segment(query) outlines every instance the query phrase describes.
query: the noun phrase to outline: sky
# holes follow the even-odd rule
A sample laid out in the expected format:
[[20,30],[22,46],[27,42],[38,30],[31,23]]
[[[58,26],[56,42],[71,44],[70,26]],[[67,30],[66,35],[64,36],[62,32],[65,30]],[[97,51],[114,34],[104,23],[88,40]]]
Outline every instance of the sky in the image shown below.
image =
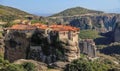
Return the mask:
[[77,7],[82,7],[90,9],[103,11],[108,12],[116,12],[120,13],[120,0],[0,0],[0,4],[7,6],[9,6],[17,8],[30,13],[33,14],[52,14],[57,13],[64,10],[68,8]]

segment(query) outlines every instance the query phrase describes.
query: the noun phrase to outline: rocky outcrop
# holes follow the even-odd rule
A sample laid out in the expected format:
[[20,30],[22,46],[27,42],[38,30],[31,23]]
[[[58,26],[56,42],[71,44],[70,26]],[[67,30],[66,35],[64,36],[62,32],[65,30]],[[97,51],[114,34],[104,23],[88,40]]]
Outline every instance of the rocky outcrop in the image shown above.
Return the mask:
[[62,71],[63,71],[62,68],[63,69],[70,63],[68,62],[56,61],[58,62],[55,62],[49,65],[49,67],[56,68],[57,69],[61,69],[61,70]]
[[38,71],[47,71],[47,68],[48,70],[47,64],[40,62],[32,60],[18,59],[20,60],[15,61],[14,64],[22,64],[28,62],[33,63],[35,66],[35,70]]
[[[75,59],[78,59],[80,56],[80,50],[78,44],[78,32],[70,31],[72,32],[66,32],[70,34],[69,35],[65,33],[65,34],[63,32],[57,32],[49,30],[47,30],[49,32],[46,32],[46,30],[40,30],[37,29],[32,31],[26,30],[7,30],[5,37],[5,58],[9,60],[11,62],[12,62],[19,59],[31,59],[44,62],[48,64],[55,62],[59,60],[61,61],[70,62]],[[71,34],[74,37],[70,37]],[[64,36],[65,35],[67,36],[64,38],[63,38]]]
[[[104,13],[100,14],[86,14],[75,16],[70,16],[56,17],[48,17],[54,20],[55,19],[59,20],[59,21],[59,22],[68,24],[69,22],[70,24],[70,25],[80,28],[81,30],[84,29],[94,29],[100,32],[104,32],[102,33],[107,32],[113,30],[115,27],[116,21],[117,23],[120,19],[120,14],[109,14]],[[58,19],[62,19],[60,20]]]
[[82,53],[88,55],[88,57],[92,57],[92,58],[96,57],[96,47],[94,42],[93,39],[84,39],[86,40],[81,40],[79,44],[79,45],[81,52]]
[[[30,44],[34,44],[35,45],[31,45],[30,48],[29,58],[32,59],[44,62],[50,64],[48,63],[52,63],[55,62],[59,60],[64,61],[71,61],[80,57],[80,51],[78,45],[74,44],[76,43],[67,39],[63,40],[59,40],[59,37],[56,35],[51,34],[53,33],[48,34],[50,35],[50,37],[49,39],[46,35],[45,37],[43,32],[43,35],[42,33],[36,34],[36,32],[34,36],[33,36],[31,41],[34,42]],[[37,41],[38,42],[40,43],[36,43],[35,44],[37,38]],[[38,37],[36,38],[34,37]],[[37,45],[38,44],[40,45]]]
[[[102,15],[88,16],[82,16],[82,17],[78,19],[72,20],[70,25],[78,27],[82,29],[94,29],[100,32],[105,32],[112,31],[114,28],[115,23],[119,20],[116,19],[120,19],[120,18],[119,14],[117,18],[117,15],[107,14],[109,15],[104,14],[106,15]],[[89,20],[92,22],[87,21]],[[93,23],[90,25],[88,24]],[[88,28],[91,27],[92,26],[92,28]],[[90,19],[87,19],[88,18]]]
[[[73,42],[69,40],[65,43],[62,43],[63,46],[64,44],[63,49],[65,50],[64,55],[65,53],[65,60],[70,61],[75,60],[73,59],[78,59],[80,56],[80,50],[78,46],[75,45],[77,44]],[[67,44],[69,45],[64,45]],[[71,44],[69,43],[71,42]]]
[[5,41],[5,58],[9,60],[11,62],[12,62],[19,59],[26,59],[27,58],[27,54],[29,50],[29,43],[28,39],[27,39],[25,34],[23,33],[21,33],[17,31],[12,31],[14,32],[11,31],[10,33],[6,34],[4,41]]
[[30,45],[30,49],[29,53],[28,58],[31,59],[44,62],[49,64],[50,63],[56,61],[57,58],[56,53],[56,47],[51,46],[49,42],[48,41],[47,35],[46,35],[43,33],[39,31],[38,31],[34,32],[34,33],[31,38],[31,41],[28,42],[32,43]]
[[117,22],[115,26],[115,29],[113,30],[114,34],[113,35],[115,43],[116,42],[120,42],[120,22]]

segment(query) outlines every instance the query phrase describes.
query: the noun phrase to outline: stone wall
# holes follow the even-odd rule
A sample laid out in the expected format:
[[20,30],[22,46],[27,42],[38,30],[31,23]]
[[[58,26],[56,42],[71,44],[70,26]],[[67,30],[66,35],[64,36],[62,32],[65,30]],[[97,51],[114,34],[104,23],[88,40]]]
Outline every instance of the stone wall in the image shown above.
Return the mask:
[[81,40],[79,44],[79,45],[81,52],[82,53],[88,55],[88,56],[93,58],[96,57],[96,47],[94,42],[93,39],[84,39],[86,40]]

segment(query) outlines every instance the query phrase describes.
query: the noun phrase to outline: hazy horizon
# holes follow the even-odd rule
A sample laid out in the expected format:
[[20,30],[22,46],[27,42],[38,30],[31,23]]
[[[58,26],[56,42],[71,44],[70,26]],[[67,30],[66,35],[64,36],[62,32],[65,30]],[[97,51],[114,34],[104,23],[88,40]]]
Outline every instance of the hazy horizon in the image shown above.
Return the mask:
[[53,0],[49,2],[48,0],[40,1],[36,0],[32,1],[34,0],[27,0],[23,1],[19,0],[0,0],[0,4],[3,5],[13,7],[27,12],[32,14],[39,15],[43,15],[48,16],[62,11],[69,8],[77,7],[81,7],[89,9],[94,10],[102,11],[108,13],[120,13],[120,0],[110,0],[112,1],[108,0],[99,0],[101,1],[95,0],[85,0],[87,1],[81,0],[72,0],[68,1],[64,0],[57,1],[59,0]]

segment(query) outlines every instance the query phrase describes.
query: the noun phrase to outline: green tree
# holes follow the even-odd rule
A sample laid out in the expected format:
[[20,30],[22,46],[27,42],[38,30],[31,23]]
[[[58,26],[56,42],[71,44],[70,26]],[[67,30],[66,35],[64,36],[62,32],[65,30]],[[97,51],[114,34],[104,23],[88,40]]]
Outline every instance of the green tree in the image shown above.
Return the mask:
[[35,69],[35,65],[33,63],[27,62],[23,64],[24,69],[27,71],[37,71]]
[[11,64],[5,68],[1,69],[0,71],[27,71],[20,65],[15,64]]
[[74,60],[72,63],[66,66],[65,71],[108,71],[109,67],[109,66],[103,63],[98,63],[100,62],[86,60],[81,58],[81,59]]

